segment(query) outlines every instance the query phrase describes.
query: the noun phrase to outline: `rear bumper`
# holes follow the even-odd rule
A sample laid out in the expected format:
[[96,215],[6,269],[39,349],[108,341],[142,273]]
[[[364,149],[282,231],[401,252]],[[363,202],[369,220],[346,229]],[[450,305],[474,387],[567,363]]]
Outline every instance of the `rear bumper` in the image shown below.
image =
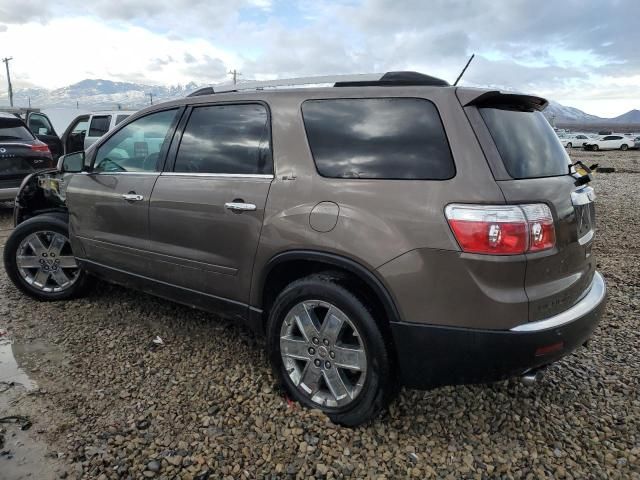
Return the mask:
[[528,371],[551,363],[568,354],[586,342],[599,322],[606,303],[606,286],[603,278],[597,271],[587,292],[579,302],[569,309],[557,315],[540,321],[524,323],[509,330],[486,330],[425,325],[412,323],[393,323],[391,327],[396,347],[400,372],[403,385],[412,388],[429,388],[444,385],[490,382],[522,374]]
[[19,190],[19,186],[14,188],[0,188],[0,201],[3,201],[14,200]]

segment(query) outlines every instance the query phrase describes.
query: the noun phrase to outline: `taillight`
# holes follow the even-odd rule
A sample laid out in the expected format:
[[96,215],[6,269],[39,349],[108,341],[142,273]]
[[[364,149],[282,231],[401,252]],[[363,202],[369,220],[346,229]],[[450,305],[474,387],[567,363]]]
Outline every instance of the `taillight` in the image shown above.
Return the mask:
[[50,153],[50,149],[49,149],[48,145],[44,144],[34,144],[30,147],[32,151]]
[[504,255],[512,255],[545,250],[551,248],[555,245],[555,233],[553,219],[549,207],[544,204],[510,205],[484,205],[450,204],[445,209],[446,218],[460,246],[464,252],[485,254]]

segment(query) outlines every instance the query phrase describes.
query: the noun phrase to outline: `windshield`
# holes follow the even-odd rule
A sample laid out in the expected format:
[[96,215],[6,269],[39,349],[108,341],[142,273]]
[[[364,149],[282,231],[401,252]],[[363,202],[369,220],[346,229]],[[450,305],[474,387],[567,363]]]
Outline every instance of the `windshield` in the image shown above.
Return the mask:
[[522,179],[565,175],[569,173],[570,160],[558,137],[543,115],[537,111],[510,110],[495,108],[480,108],[479,110],[488,128],[508,172],[514,179]]
[[16,120],[5,120],[0,122],[0,140],[32,140],[35,138],[33,136],[26,126],[23,125],[20,121]]

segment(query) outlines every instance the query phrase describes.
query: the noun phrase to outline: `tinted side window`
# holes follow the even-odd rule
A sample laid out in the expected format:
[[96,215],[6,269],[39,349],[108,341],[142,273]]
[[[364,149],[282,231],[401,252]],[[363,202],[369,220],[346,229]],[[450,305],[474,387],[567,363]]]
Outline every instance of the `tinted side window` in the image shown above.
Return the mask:
[[53,135],[54,133],[53,127],[46,116],[38,114],[31,114],[29,117],[29,127],[34,134],[41,135]]
[[109,131],[109,127],[111,119],[111,116],[94,116],[91,120],[88,137],[99,137],[103,135]]
[[318,172],[323,176],[334,178],[390,179],[449,179],[455,175],[455,167],[440,117],[433,103],[427,100],[411,98],[383,98],[379,99],[348,99],[310,100],[303,103],[302,110],[307,136]]
[[244,104],[242,105],[222,105],[195,107],[192,112],[185,128],[177,154],[174,171],[178,172],[199,173],[249,174],[272,174],[273,170],[270,148],[270,136],[268,112],[262,104]]
[[94,163],[94,172],[108,172],[112,173],[121,172],[159,171],[163,157],[163,148],[168,141],[167,138],[177,111],[173,109],[154,113],[140,118],[125,126],[102,144],[97,151]]
[[126,114],[121,114],[123,115],[117,115],[116,118],[115,125],[117,125],[127,118],[130,115]]
[[77,122],[71,133],[78,133],[83,131],[86,132],[88,125],[88,119],[84,119]]

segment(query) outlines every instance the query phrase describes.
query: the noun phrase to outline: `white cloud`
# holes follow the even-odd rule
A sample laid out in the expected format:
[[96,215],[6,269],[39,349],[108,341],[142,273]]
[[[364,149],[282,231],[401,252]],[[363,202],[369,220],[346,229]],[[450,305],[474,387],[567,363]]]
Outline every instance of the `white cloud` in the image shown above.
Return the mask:
[[236,68],[243,73],[242,79],[398,70],[417,70],[453,81],[471,53],[478,54],[463,80],[466,84],[495,86],[540,94],[598,115],[613,115],[640,106],[640,55],[639,0],[611,0],[592,5],[579,0],[552,1],[506,0],[337,0],[330,2],[309,2],[302,0],[129,0],[66,0],[44,3],[33,0],[0,0],[0,43],[3,55],[14,56],[12,70],[16,85],[63,86],[87,78],[102,78],[158,84],[213,83],[227,79],[225,71]]
[[214,46],[204,39],[172,40],[165,35],[154,33],[144,28],[128,25],[118,27],[94,19],[77,18],[53,19],[45,25],[33,23],[10,25],[7,31],[0,33],[0,44],[11,46],[2,51],[15,59],[11,62],[12,78],[16,86],[34,84],[50,88],[55,88],[67,85],[88,77],[133,81],[152,84],[175,84],[195,81],[201,83],[224,81],[226,65],[233,66],[238,62],[237,55]]

